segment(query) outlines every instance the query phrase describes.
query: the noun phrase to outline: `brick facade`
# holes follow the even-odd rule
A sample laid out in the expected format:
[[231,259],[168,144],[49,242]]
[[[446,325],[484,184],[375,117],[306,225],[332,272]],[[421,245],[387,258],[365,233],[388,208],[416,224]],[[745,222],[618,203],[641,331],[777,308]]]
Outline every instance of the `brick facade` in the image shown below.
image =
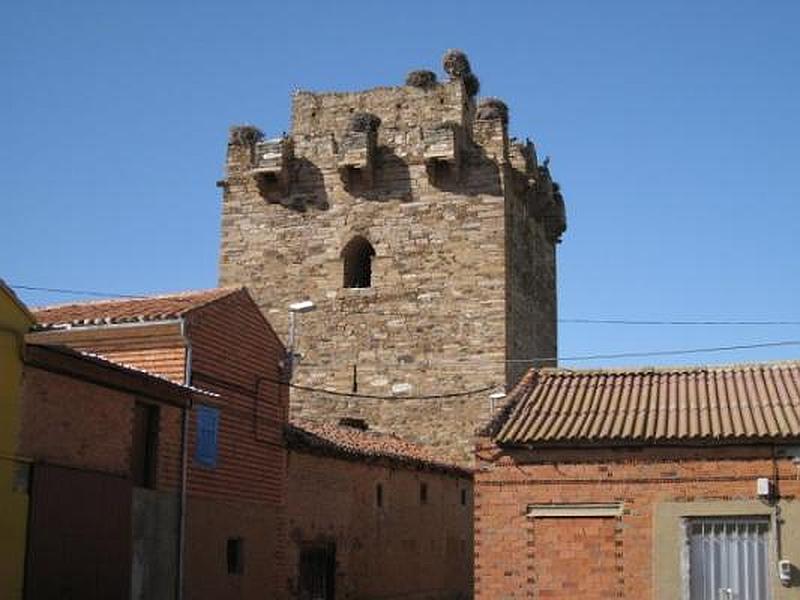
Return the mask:
[[[436,86],[381,88],[355,93],[296,93],[293,98],[291,135],[268,143],[234,129],[228,148],[223,202],[220,285],[246,284],[271,322],[283,333],[287,326],[287,306],[306,297],[317,303],[318,311],[301,316],[299,349],[305,356],[297,372],[297,383],[315,387],[389,396],[390,400],[347,401],[300,391],[292,395],[293,415],[319,419],[360,416],[377,428],[439,447],[452,459],[471,461],[471,437],[476,424],[486,417],[488,391],[436,403],[405,400],[401,397],[513,384],[527,365],[506,368],[503,360],[556,355],[555,243],[562,229],[546,213],[564,203],[546,168],[538,164],[533,146],[509,140],[507,119],[480,110],[460,78]],[[344,249],[359,235],[372,246],[372,286],[344,287]],[[364,147],[355,154],[351,146],[360,139],[349,124],[358,112],[380,117],[378,132],[364,134]]]
[[[280,362],[284,356],[283,346],[247,293],[243,291],[223,298],[192,313],[186,319],[186,332],[191,344],[191,380],[193,384],[220,394],[219,400],[208,403],[220,409],[219,451],[217,467],[209,468],[197,463],[194,459],[196,418],[191,419],[189,434],[190,459],[187,540],[186,598],[217,598],[236,591],[239,598],[283,598],[286,581],[284,549],[285,535],[286,454],[283,431],[288,409],[288,395],[284,386],[274,383],[280,380]],[[245,568],[242,574],[228,574],[225,553],[227,539],[243,539]]]
[[[395,466],[378,460],[344,459],[290,451],[289,466],[288,519],[290,540],[287,551],[293,597],[300,597],[300,554],[305,549],[335,545],[337,599],[382,598],[401,598],[411,600],[460,600],[472,597],[472,484],[471,477]],[[423,504],[420,499],[420,485],[427,485],[427,501]],[[376,487],[381,484],[382,506],[377,506]],[[463,491],[465,504],[461,504]]]
[[62,348],[28,344],[25,349],[25,363],[21,401],[22,414],[20,450],[31,461],[27,491],[31,503],[28,518],[26,599],[50,598],[67,592],[82,597],[129,597],[135,600],[171,596],[175,590],[178,525],[178,470],[175,454],[164,440],[179,438],[180,416],[198,393],[194,390],[109,361]]
[[105,472],[126,477],[130,475],[134,394],[114,390],[36,368],[27,367],[24,374],[22,427],[20,445],[21,452],[40,461],[71,467]]
[[[99,352],[111,359],[124,360],[137,367],[208,390],[219,396],[199,398],[189,418],[185,566],[185,597],[194,599],[215,598],[237,589],[241,598],[283,598],[286,584],[285,535],[286,452],[282,433],[288,412],[288,394],[281,381],[280,362],[284,357],[283,345],[245,289],[241,288],[182,294],[149,299],[79,305],[57,309],[59,319],[71,320],[72,313],[87,321],[67,329],[44,330],[31,336],[31,340],[66,344],[82,350]],[[197,405],[206,405],[220,410],[216,466],[209,467],[196,462]],[[180,477],[181,439],[180,414],[163,418],[160,451],[165,455],[163,472],[176,482]],[[225,551],[227,539],[243,539],[246,567],[242,573],[228,574]],[[106,315],[122,315],[126,322],[93,326],[94,320],[111,320]],[[136,318],[138,309],[147,317]]]
[[[756,478],[767,477],[776,482],[783,557],[797,564],[800,560],[800,490],[797,447],[785,446],[672,447],[656,448],[501,450],[484,438],[479,446],[479,467],[475,477],[475,598],[490,600],[518,598],[617,598],[675,600],[681,598],[682,518],[696,516],[764,515],[767,519],[776,509],[756,496]],[[618,516],[552,517],[527,517],[530,505],[544,504],[619,503],[622,511]],[[775,575],[775,556],[770,552],[768,575],[773,599],[793,598],[797,588],[780,586]],[[794,586],[800,585],[795,575]]]

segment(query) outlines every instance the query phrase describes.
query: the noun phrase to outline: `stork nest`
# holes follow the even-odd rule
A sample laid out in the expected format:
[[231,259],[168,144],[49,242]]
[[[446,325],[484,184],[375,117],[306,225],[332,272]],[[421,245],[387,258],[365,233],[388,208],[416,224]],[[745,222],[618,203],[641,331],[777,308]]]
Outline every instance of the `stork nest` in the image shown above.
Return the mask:
[[435,87],[437,84],[437,78],[434,72],[427,70],[415,70],[408,73],[405,81],[405,85],[415,87],[422,89],[429,89]]
[[381,123],[381,119],[374,114],[363,112],[353,114],[350,121],[349,130],[355,132],[373,132],[377,131]]
[[476,116],[477,120],[485,120],[500,119],[504,125],[508,125],[509,113],[508,106],[501,100],[497,98],[484,98],[478,105]]
[[471,72],[471,67],[467,56],[463,51],[456,49],[450,49],[444,54],[443,61],[443,68],[447,74],[454,78],[461,78]]
[[251,125],[238,125],[230,128],[229,139],[230,143],[236,145],[252,145],[263,139],[264,135],[262,131],[256,127]]

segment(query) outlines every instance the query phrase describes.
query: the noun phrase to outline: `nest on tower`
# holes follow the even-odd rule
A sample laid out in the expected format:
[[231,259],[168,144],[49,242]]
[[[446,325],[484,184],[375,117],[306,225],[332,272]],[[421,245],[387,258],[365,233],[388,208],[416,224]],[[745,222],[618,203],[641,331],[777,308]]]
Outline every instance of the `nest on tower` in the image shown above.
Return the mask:
[[251,125],[237,125],[230,128],[229,139],[229,143],[235,145],[253,145],[263,139],[264,135],[262,131],[256,127]]
[[463,51],[456,49],[451,49],[445,52],[443,59],[443,67],[446,73],[453,78],[461,78],[472,71],[467,55]]
[[434,72],[427,70],[415,70],[408,73],[405,81],[405,85],[427,90],[437,86],[437,78]]
[[478,105],[476,115],[476,120],[485,120],[500,119],[504,125],[508,125],[509,113],[509,109],[505,102],[497,98],[490,97],[481,100]]
[[444,54],[443,61],[443,67],[446,73],[453,79],[462,79],[467,93],[470,97],[474,97],[479,91],[480,87],[480,83],[478,78],[472,71],[469,60],[463,51],[456,49],[450,49]]
[[349,131],[365,133],[377,131],[381,123],[381,119],[373,114],[364,112],[360,112],[354,114],[351,118],[349,125]]

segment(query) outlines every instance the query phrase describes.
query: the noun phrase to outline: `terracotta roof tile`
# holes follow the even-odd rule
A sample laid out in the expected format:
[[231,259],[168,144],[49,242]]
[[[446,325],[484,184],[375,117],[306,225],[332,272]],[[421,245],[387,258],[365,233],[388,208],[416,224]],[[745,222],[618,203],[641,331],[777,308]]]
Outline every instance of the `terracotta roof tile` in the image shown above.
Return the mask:
[[243,288],[216,288],[207,290],[193,291],[139,298],[114,299],[65,304],[31,309],[39,327],[70,326],[75,327],[95,325],[168,320],[178,318],[187,312],[231,294]]
[[502,444],[610,444],[786,440],[800,437],[800,362],[777,363],[707,367],[583,371],[552,369],[531,370],[509,396],[507,403],[483,432]]
[[396,464],[418,468],[459,473],[468,477],[471,473],[468,469],[445,461],[437,457],[432,449],[403,439],[395,435],[364,430],[349,426],[295,419],[287,428],[287,438],[290,448],[300,450],[304,449],[357,459],[385,459]]

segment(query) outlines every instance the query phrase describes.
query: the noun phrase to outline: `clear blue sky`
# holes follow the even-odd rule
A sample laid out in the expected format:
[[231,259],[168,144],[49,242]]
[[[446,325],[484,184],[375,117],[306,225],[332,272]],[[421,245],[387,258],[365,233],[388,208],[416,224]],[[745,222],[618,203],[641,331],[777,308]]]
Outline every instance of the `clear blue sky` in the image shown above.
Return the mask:
[[[800,320],[800,262],[798,255],[800,132],[800,3],[795,1],[549,2],[248,2],[30,2],[5,2],[0,10],[0,137],[1,238],[0,275],[10,283],[138,294],[215,286],[221,194],[214,184],[221,176],[227,129],[232,123],[251,122],[273,135],[287,129],[291,89],[347,90],[402,82],[408,69],[430,68],[439,72],[443,50],[456,46],[468,52],[485,94],[502,97],[510,106],[512,134],[534,138],[541,156],[551,155],[553,172],[564,186],[570,226],[559,249],[559,298],[562,318]],[[800,338],[800,327],[634,327],[563,324],[559,330],[562,355],[713,346]],[[677,357],[603,360],[588,364],[672,364],[800,357],[800,347]],[[64,302],[70,296],[21,292],[30,304]]]

